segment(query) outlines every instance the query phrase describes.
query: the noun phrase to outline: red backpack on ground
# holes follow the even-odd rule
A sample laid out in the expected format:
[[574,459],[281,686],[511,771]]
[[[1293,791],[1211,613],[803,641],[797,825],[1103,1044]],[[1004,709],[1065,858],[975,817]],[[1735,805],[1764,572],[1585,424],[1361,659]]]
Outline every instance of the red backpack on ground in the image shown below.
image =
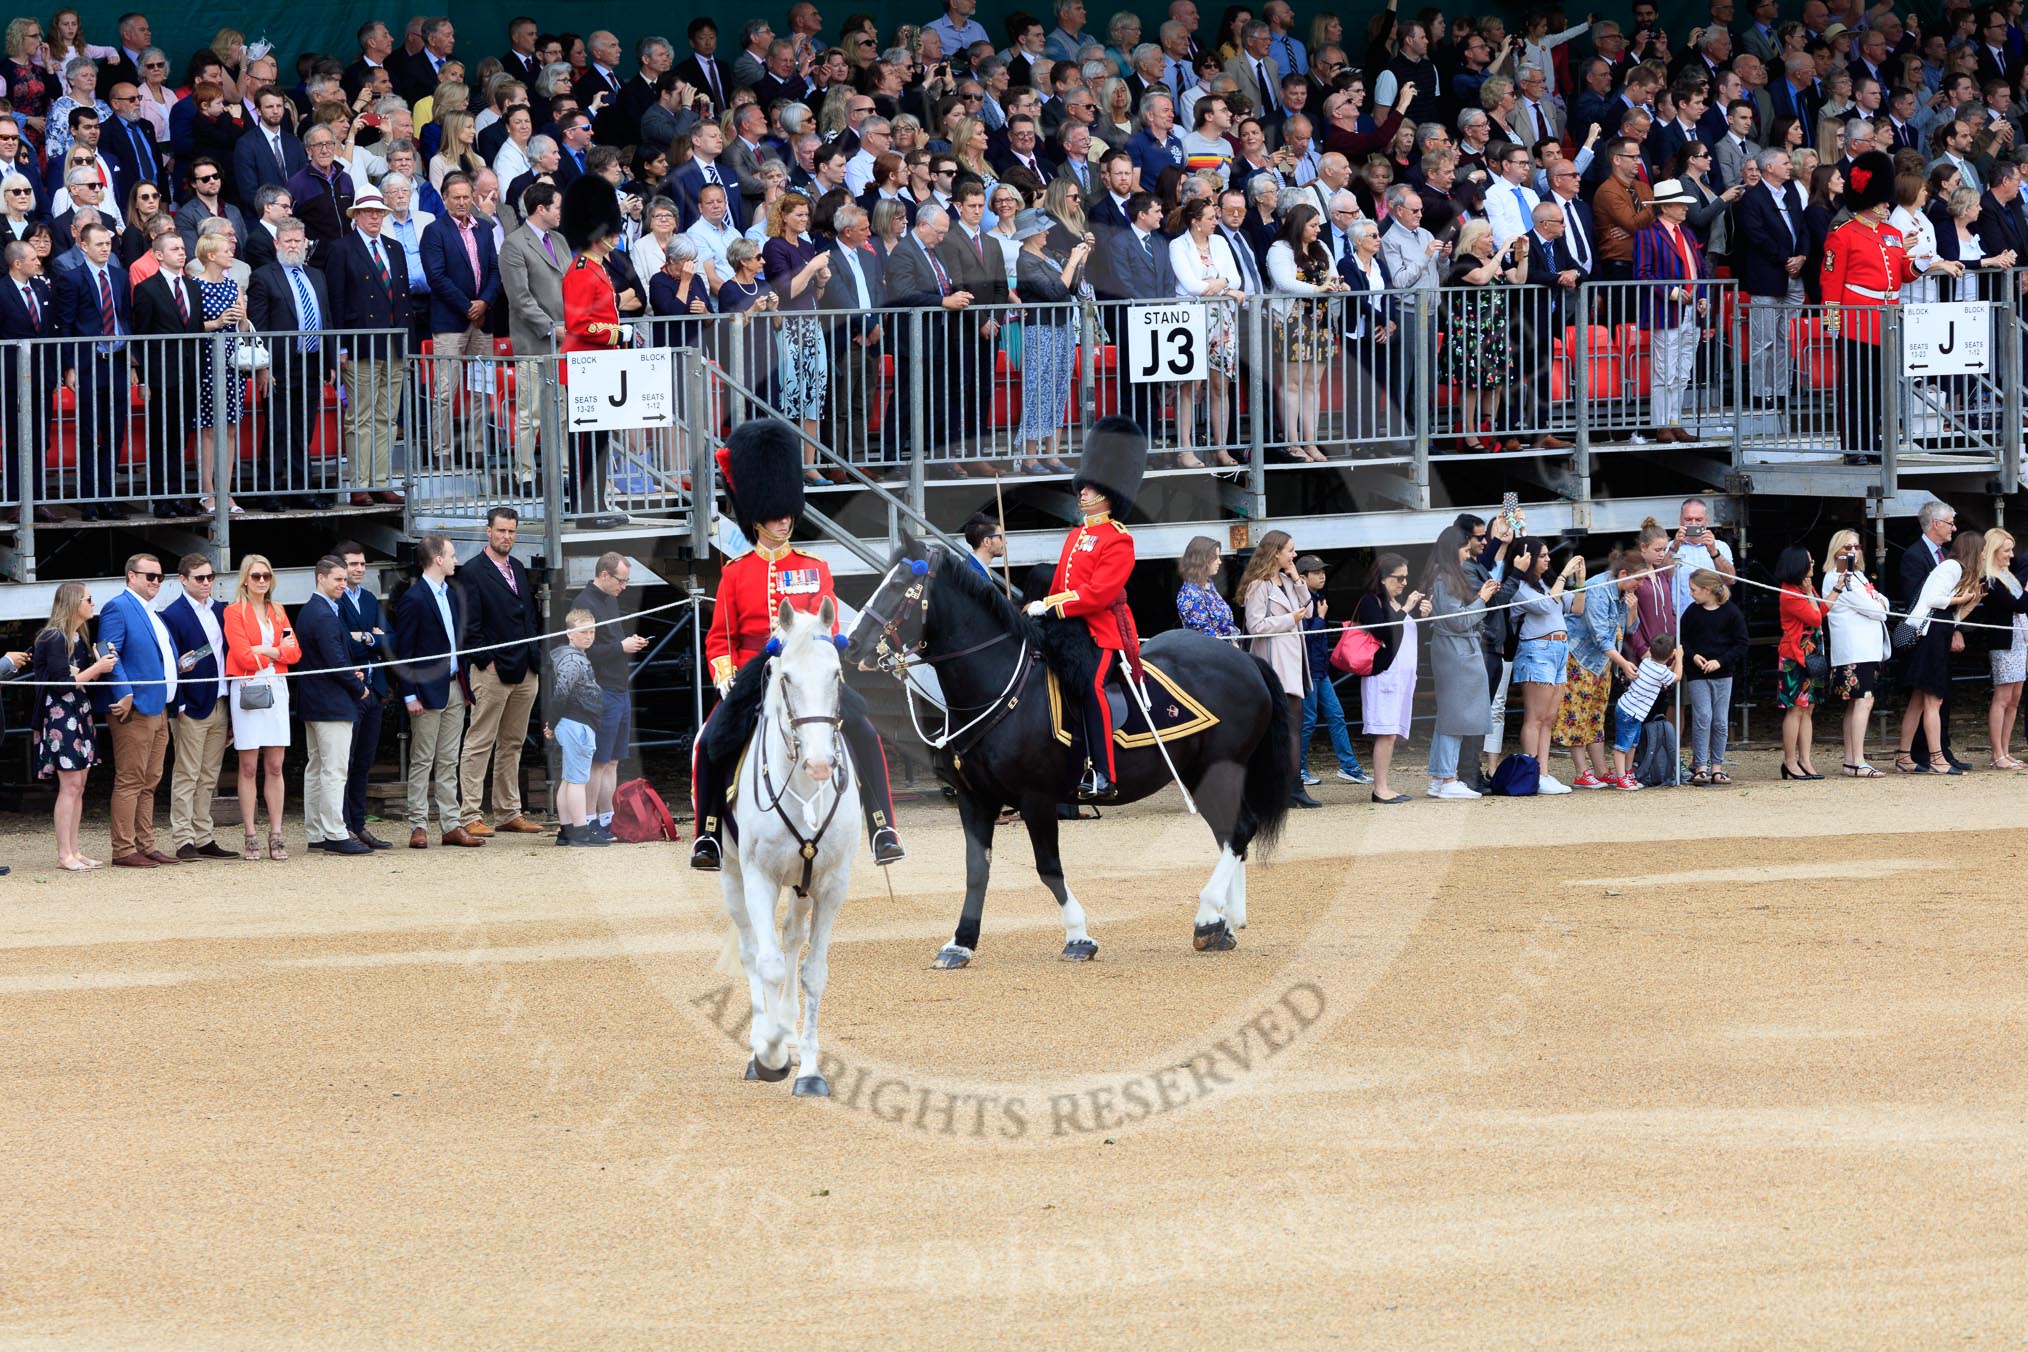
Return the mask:
[[610,830],[622,842],[639,843],[662,840],[677,841],[681,838],[672,817],[660,795],[645,778],[638,778],[619,785],[615,790],[613,817]]

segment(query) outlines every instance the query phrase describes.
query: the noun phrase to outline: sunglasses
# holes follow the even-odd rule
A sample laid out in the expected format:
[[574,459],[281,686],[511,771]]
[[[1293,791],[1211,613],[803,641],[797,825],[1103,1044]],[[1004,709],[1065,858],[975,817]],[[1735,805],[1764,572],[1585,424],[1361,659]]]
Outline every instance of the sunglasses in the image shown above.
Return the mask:
[[8,195],[32,195],[32,188],[27,188],[10,188],[5,190]]
[[271,572],[263,571],[256,571],[248,574],[248,581],[255,581],[271,580],[273,576]]
[[129,574],[131,576],[147,582],[160,582],[164,575],[160,571],[146,572],[137,571]]
[[167,63],[163,61],[143,62],[143,69],[167,69]]
[[189,575],[184,579],[190,583],[208,583],[214,580],[214,573],[207,573],[200,575]]
[[192,180],[194,184],[203,185],[221,182],[220,175],[216,174],[209,174],[211,175],[193,176]]

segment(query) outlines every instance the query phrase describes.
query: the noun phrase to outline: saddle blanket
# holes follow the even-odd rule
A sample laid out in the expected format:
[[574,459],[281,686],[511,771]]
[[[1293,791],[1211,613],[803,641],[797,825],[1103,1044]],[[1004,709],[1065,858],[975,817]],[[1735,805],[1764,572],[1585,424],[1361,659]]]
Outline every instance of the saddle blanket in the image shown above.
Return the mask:
[[[1145,652],[1143,666],[1149,677],[1148,697],[1156,726],[1164,741],[1173,742],[1199,733],[1217,725],[1220,719],[1185,689],[1172,674],[1147,660]],[[1151,747],[1155,740],[1139,707],[1109,676],[1106,688],[1115,745],[1122,749]],[[1066,723],[1065,703],[1056,672],[1049,670],[1047,681],[1053,737],[1064,746],[1073,745],[1073,735]]]

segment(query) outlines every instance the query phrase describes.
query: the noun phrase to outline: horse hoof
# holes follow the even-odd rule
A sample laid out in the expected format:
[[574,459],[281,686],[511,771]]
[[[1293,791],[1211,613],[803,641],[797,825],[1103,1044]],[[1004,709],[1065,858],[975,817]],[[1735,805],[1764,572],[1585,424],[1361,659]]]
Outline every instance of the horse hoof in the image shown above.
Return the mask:
[[750,1081],[758,1081],[770,1083],[776,1083],[787,1077],[790,1071],[790,1063],[786,1059],[781,1067],[772,1069],[763,1066],[755,1059],[751,1058],[743,1079]]
[[1062,961],[1073,962],[1087,962],[1095,959],[1098,949],[1097,942],[1088,938],[1067,943],[1061,955]]
[[940,950],[933,961],[932,966],[934,970],[953,970],[967,967],[972,959],[974,953],[971,949],[955,944],[948,944]]
[[1236,939],[1225,920],[1221,919],[1209,924],[1194,927],[1193,946],[1198,952],[1223,952],[1237,948]]
[[820,1075],[813,1074],[799,1077],[795,1080],[792,1091],[793,1096],[827,1098],[832,1095],[828,1082]]

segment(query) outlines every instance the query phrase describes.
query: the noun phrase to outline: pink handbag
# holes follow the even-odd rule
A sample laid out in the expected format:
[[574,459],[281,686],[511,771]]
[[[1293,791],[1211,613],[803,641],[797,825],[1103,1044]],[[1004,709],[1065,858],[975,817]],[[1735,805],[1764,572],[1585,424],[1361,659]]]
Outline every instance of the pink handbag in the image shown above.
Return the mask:
[[1381,648],[1380,641],[1372,634],[1358,627],[1349,627],[1342,633],[1331,655],[1332,665],[1343,672],[1364,677],[1372,675],[1374,660]]

